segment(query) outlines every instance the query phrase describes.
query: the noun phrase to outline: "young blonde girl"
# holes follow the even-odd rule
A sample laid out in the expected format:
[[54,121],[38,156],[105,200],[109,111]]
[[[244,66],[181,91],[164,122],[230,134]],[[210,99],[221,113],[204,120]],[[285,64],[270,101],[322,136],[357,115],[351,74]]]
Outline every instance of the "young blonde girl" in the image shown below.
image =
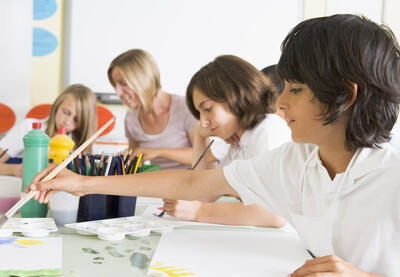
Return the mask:
[[[67,133],[75,143],[75,147],[77,147],[90,137],[97,130],[97,121],[96,98],[93,92],[86,86],[79,84],[74,84],[67,87],[56,99],[52,105],[48,119],[43,120],[33,119],[26,119],[12,129],[0,142],[0,152],[8,148],[7,153],[0,159],[0,175],[9,175],[22,176],[22,166],[17,164],[4,164],[11,157],[18,156],[22,156],[23,152],[23,136],[31,130],[33,122],[42,122],[42,129],[50,138],[56,135],[59,127],[66,127]],[[85,151],[91,152],[92,144]]]

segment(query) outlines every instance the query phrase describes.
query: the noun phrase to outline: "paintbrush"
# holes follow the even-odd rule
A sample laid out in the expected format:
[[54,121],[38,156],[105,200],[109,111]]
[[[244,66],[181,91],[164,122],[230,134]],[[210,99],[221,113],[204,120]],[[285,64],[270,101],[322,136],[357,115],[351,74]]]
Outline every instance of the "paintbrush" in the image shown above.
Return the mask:
[[[47,175],[41,180],[42,182],[47,181],[52,179],[68,164],[79,154],[86,148],[116,119],[114,117],[110,120],[80,146],[73,152],[61,163],[56,167]],[[21,198],[5,215],[0,218],[0,229],[4,223],[10,218],[26,203],[37,193],[40,193],[37,191],[31,191],[26,194],[24,194]]]
[[5,149],[0,155],[0,159],[1,158],[7,153],[8,149],[9,148]]
[[[215,140],[211,140],[211,141],[203,152],[193,166],[192,166],[191,170],[194,170],[205,155],[211,146],[214,141]],[[164,210],[159,214],[155,216],[162,217],[165,213],[166,211]]]

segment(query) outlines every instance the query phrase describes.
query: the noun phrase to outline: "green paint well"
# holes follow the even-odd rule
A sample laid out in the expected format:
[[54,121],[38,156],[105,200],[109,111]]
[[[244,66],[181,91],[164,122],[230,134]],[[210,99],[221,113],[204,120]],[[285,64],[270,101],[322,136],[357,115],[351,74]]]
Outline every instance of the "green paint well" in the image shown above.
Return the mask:
[[153,249],[149,247],[142,247],[144,246],[140,247],[140,251],[141,250],[149,251]]
[[104,260],[104,257],[95,257],[94,260]]

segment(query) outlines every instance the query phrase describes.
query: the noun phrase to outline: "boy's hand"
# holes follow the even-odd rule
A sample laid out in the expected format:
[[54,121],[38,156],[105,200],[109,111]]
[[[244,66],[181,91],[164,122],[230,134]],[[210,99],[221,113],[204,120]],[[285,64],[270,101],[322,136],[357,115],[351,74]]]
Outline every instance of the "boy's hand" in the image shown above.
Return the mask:
[[290,277],[320,276],[355,277],[367,277],[378,276],[369,274],[363,271],[335,255],[323,256],[325,257],[316,258],[311,260],[307,260],[304,265],[299,268],[290,275]]
[[34,199],[39,201],[41,203],[47,203],[53,194],[54,195],[57,191],[64,191],[78,196],[82,196],[86,194],[82,188],[83,181],[85,177],[74,173],[64,168],[54,179],[44,182],[40,182],[43,178],[49,174],[57,165],[53,164],[36,175],[32,182],[32,184],[27,188],[25,192],[33,191],[37,191],[41,192],[34,196]]

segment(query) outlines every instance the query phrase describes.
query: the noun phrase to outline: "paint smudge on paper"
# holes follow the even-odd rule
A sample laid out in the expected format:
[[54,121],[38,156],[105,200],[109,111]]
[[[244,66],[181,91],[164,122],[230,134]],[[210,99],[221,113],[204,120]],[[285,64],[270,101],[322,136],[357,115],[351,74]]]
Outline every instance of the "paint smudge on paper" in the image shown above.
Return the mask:
[[111,256],[121,258],[119,257],[124,257],[124,255],[120,254],[115,247],[111,246],[107,246],[106,248],[105,246],[105,249]]
[[158,271],[162,272],[166,274],[170,277],[178,277],[183,276],[196,275],[196,273],[188,272],[178,272],[181,271],[189,271],[186,269],[180,269],[175,266],[164,266],[162,262],[157,262],[151,265],[150,264],[150,268],[156,271]]
[[137,253],[133,253],[130,258],[131,264],[134,267],[140,268],[142,269],[146,267],[149,261],[148,257],[142,253],[136,252]]
[[15,242],[21,245],[37,245],[44,244],[44,241],[36,240],[18,240]]
[[100,253],[95,250],[91,248],[82,248],[82,251],[89,254],[98,254]]

